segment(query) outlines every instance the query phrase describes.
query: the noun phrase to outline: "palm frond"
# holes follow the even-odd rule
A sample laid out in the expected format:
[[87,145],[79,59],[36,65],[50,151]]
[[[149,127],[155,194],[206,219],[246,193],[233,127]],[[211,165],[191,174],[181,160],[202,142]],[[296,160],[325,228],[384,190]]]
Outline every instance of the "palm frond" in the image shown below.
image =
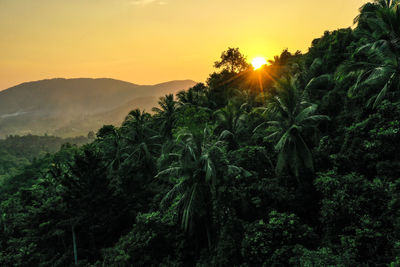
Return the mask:
[[383,88],[379,93],[376,98],[373,105],[373,108],[376,108],[378,104],[379,105],[386,95],[391,82],[395,74],[393,73],[391,77],[387,83],[385,84]]
[[287,144],[287,140],[290,139],[290,132],[293,127],[293,126],[285,132],[279,140],[277,144],[275,145],[275,149],[278,151],[282,151],[283,147]]
[[321,87],[326,87],[327,85],[331,85],[333,81],[333,78],[331,74],[325,74],[311,79],[306,86],[304,90],[306,91],[310,91],[316,89],[321,89]]
[[164,170],[158,173],[155,177],[156,178],[158,178],[162,176],[169,175],[173,175],[177,176],[182,173],[183,168],[181,167],[171,167],[169,168]]
[[280,135],[280,131],[275,131],[274,133],[270,134],[263,139],[265,140],[273,140],[278,136]]
[[233,165],[228,165],[228,175],[232,175],[236,177],[243,177],[247,178],[252,176],[252,174],[248,171],[241,167],[240,167]]
[[219,136],[219,140],[226,140],[230,137],[234,137],[234,134],[228,130],[224,130]]
[[317,123],[321,121],[328,120],[329,122],[330,118],[331,117],[324,115],[314,115],[310,116],[306,118],[301,122],[304,123]]
[[264,122],[260,124],[253,130],[253,133],[255,133],[259,130],[269,124],[267,123],[269,122]]
[[216,184],[215,175],[215,170],[214,165],[208,154],[206,154],[202,156],[202,160],[203,170],[205,174],[205,180],[206,182],[211,184],[214,188]]
[[167,206],[171,205],[172,201],[174,201],[177,196],[185,194],[186,191],[189,185],[189,181],[187,180],[182,180],[177,184],[165,195],[160,204],[161,207],[164,208]]
[[303,109],[296,117],[295,120],[298,123],[300,123],[307,118],[316,111],[317,107],[317,105],[312,105],[308,107]]

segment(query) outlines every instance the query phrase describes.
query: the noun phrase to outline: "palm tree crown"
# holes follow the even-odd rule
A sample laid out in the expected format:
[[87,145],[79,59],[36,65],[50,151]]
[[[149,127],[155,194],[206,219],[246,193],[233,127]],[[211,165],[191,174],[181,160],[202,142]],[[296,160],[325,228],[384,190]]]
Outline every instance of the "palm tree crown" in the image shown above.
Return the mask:
[[318,123],[323,120],[329,119],[329,117],[321,115],[316,115],[317,106],[306,101],[305,94],[300,92],[297,86],[297,81],[295,78],[287,79],[285,78],[277,83],[277,95],[269,99],[267,107],[262,109],[268,116],[270,120],[258,126],[254,131],[268,124],[268,131],[271,133],[265,138],[276,141],[275,148],[278,152],[278,158],[276,166],[276,173],[282,173],[287,170],[298,177],[302,168],[310,171],[314,171],[313,158],[309,146],[305,140],[305,136],[316,132]]

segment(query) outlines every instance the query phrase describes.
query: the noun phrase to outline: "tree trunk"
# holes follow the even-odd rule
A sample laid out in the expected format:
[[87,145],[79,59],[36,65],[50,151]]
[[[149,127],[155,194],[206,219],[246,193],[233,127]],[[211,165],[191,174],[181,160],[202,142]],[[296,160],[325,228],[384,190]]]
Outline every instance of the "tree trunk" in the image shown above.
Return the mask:
[[76,226],[72,225],[72,233],[73,245],[74,261],[75,265],[78,265],[77,248],[76,241],[75,231],[75,227]]
[[207,223],[206,228],[207,238],[209,251],[211,251],[211,239],[210,232],[208,224]]

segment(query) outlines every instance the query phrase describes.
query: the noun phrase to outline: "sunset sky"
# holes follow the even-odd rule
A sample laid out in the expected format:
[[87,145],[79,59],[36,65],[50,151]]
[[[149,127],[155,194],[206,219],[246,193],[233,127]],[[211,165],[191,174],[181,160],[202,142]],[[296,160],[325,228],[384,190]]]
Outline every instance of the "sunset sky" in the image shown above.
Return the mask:
[[325,30],[332,30],[351,26],[360,6],[368,1],[362,0],[337,0],[331,1],[309,0],[289,0],[283,1],[269,0],[120,0],[0,0],[0,90],[27,81],[58,77],[72,78],[77,77],[108,77],[140,84],[151,84],[178,79],[191,79],[204,82],[209,73],[213,71],[213,63],[227,47],[238,47],[250,60],[256,56],[272,57],[288,47],[290,51],[300,50],[306,52],[312,40],[321,36]]

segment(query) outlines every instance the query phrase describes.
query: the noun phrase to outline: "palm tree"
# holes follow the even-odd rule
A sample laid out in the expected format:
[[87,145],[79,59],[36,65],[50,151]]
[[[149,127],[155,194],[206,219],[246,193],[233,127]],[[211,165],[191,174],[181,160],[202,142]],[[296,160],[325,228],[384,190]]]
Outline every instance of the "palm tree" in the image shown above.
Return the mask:
[[111,173],[118,169],[122,161],[122,141],[123,139],[120,133],[120,130],[111,125],[108,125],[99,130],[99,139],[98,143],[104,153],[104,159],[107,164],[107,170]]
[[276,141],[275,148],[278,152],[278,157],[275,171],[279,174],[288,171],[298,177],[302,168],[313,172],[314,168],[312,154],[306,140],[306,135],[315,136],[318,123],[323,120],[328,120],[329,117],[321,115],[315,115],[318,106],[305,101],[305,94],[300,92],[297,85],[297,80],[294,78],[285,78],[277,83],[276,89],[278,94],[270,99],[266,108],[261,108],[270,120],[258,126],[255,131],[268,124],[268,129],[271,133],[266,138]]
[[245,124],[247,116],[242,109],[235,107],[233,103],[229,103],[227,106],[218,110],[214,113],[217,123],[217,131],[220,131],[219,140],[226,141],[228,142],[231,149],[235,149],[238,145],[240,136],[243,136],[243,134],[247,128]]
[[274,79],[280,76],[280,74],[286,73],[290,72],[290,71],[294,66],[291,64],[295,58],[301,55],[301,51],[297,51],[293,54],[286,49],[284,50],[283,50],[279,56],[274,56],[274,60],[267,60],[270,65],[270,72],[275,74],[274,75]]
[[246,112],[251,112],[251,110],[255,107],[260,104],[260,95],[255,92],[249,88],[245,88],[247,89],[239,89],[235,90],[235,96],[233,99],[235,103],[240,103],[240,109]]
[[365,60],[362,60],[345,63],[342,67],[342,72],[347,71],[346,77],[356,76],[356,80],[353,86],[349,90],[349,96],[359,95],[361,93],[368,94],[372,88],[374,92],[376,87],[381,89],[372,95],[367,102],[367,106],[371,105],[375,108],[387,95],[392,90],[397,92],[400,88],[400,60],[399,56],[391,52],[388,48],[385,43],[376,43],[374,44],[370,44],[362,47],[356,52],[355,57],[363,52]]
[[184,90],[177,93],[177,97],[179,105],[182,106],[188,105],[203,106],[207,103],[207,87],[202,83],[198,83],[193,87],[184,92]]
[[364,30],[370,30],[375,28],[380,25],[376,25],[377,21],[377,17],[379,17],[380,13],[385,13],[386,11],[397,7],[400,2],[399,0],[374,0],[373,2],[369,2],[363,5],[360,9],[360,13],[354,20],[354,24],[358,24],[358,28],[360,28]]
[[129,113],[122,125],[121,129],[123,134],[125,143],[123,153],[124,162],[132,167],[140,165],[148,171],[153,169],[154,164],[154,160],[153,156],[157,150],[159,137],[156,130],[151,127],[151,115],[143,111],[136,109]]
[[178,102],[180,105],[181,106],[190,105],[194,105],[196,102],[195,98],[195,94],[194,94],[193,90],[190,89],[186,91],[184,90],[180,91],[176,94],[178,101]]
[[222,142],[210,142],[211,132],[207,127],[200,139],[191,133],[184,130],[177,135],[178,151],[170,156],[176,158],[172,166],[158,173],[156,177],[157,178],[167,175],[178,180],[176,183],[163,199],[161,203],[161,207],[171,206],[174,201],[177,201],[178,212],[181,224],[183,230],[193,232],[195,226],[200,226],[202,222],[206,229],[209,245],[211,245],[210,224],[212,209],[212,200],[215,195],[215,191],[217,175],[216,164],[216,159],[213,155],[215,151],[222,153]]
[[174,98],[173,94],[169,94],[165,96],[160,98],[158,102],[160,108],[155,107],[151,110],[156,113],[155,114],[157,118],[160,123],[161,132],[163,136],[168,137],[172,137],[172,130],[174,127],[176,119],[177,103],[174,99]]
[[361,8],[361,14],[355,20],[359,24],[355,32],[367,40],[366,44],[357,49],[353,55],[353,60],[344,64],[339,74],[345,73],[347,77],[356,76],[356,83],[349,89],[349,96],[358,95],[360,92],[360,88],[364,88],[365,94],[365,88],[370,89],[380,88],[379,92],[374,93],[367,103],[368,106],[372,104],[374,108],[384,99],[391,90],[398,91],[400,88],[400,26],[400,1],[396,0],[378,0],[373,3],[368,3]]

